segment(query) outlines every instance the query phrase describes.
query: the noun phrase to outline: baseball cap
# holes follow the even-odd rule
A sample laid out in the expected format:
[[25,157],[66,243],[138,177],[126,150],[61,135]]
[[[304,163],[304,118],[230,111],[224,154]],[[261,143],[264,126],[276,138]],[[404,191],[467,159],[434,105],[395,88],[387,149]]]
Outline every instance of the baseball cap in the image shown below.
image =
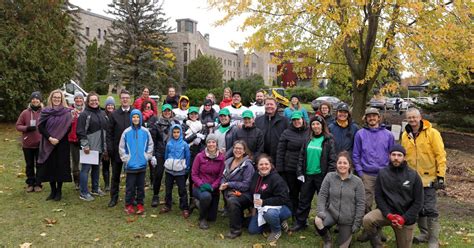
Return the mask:
[[230,111],[226,108],[224,108],[219,111],[219,116],[222,115],[230,116]]
[[252,111],[250,110],[245,110],[242,114],[242,118],[253,118],[254,116]]
[[302,112],[298,111],[294,111],[291,116],[291,118],[292,120],[297,119],[301,119],[303,116]]

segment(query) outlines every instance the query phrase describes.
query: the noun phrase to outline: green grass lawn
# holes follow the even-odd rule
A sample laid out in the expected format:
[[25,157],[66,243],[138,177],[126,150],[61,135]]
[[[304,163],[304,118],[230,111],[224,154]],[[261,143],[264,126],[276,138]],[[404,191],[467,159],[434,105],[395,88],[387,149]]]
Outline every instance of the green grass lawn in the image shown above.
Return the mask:
[[[245,232],[241,237],[234,240],[222,239],[228,230],[228,218],[218,217],[217,223],[212,223],[210,229],[206,231],[201,230],[197,227],[198,217],[196,211],[187,221],[182,218],[176,204],[173,208],[173,212],[163,215],[158,214],[159,208],[155,209],[149,207],[152,191],[146,190],[146,215],[135,217],[126,216],[123,210],[123,202],[114,208],[107,208],[109,196],[98,198],[92,202],[85,202],[80,200],[71,183],[65,184],[63,191],[63,200],[59,202],[45,201],[49,190],[49,185],[44,185],[45,190],[40,193],[28,193],[24,191],[25,184],[23,156],[18,141],[19,133],[15,131],[13,124],[0,124],[0,200],[1,204],[0,217],[0,247],[16,247],[24,243],[32,243],[34,247],[139,247],[251,247],[255,244],[261,244],[265,247],[265,238],[260,235],[251,236]],[[472,233],[474,229],[474,216],[454,211],[441,213],[441,220],[443,227],[441,238],[446,247],[472,247]],[[321,238],[314,235],[314,228],[311,227],[304,231],[290,235],[284,234],[277,244],[283,247],[312,247],[321,245]],[[394,235],[390,228],[384,228],[385,233],[389,236],[388,247],[394,247]],[[355,243],[352,247],[370,247],[368,243]],[[463,209],[463,205],[453,205],[451,209]],[[48,225],[45,219],[54,220],[55,224]],[[440,200],[452,204],[449,199]],[[124,192],[122,187],[121,192],[122,199]],[[314,211],[310,214],[314,218]],[[175,196],[174,201],[179,202]]]

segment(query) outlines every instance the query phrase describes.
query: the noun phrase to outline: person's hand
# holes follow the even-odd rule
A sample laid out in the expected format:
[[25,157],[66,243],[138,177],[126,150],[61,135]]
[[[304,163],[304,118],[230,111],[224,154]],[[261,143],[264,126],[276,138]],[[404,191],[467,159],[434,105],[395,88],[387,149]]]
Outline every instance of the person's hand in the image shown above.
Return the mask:
[[155,157],[153,156],[150,161],[152,166],[154,167],[152,168],[155,168],[157,164],[157,161]]
[[206,126],[209,127],[207,128],[214,127],[214,122],[209,122],[207,124],[206,122]]
[[226,149],[225,148],[221,148],[220,150],[219,148],[219,152],[223,154],[227,153],[226,152]]
[[219,190],[222,191],[227,189],[228,187],[228,183],[224,183],[220,185]]
[[85,154],[89,154],[90,152],[90,148],[88,147],[84,147],[83,150]]
[[259,207],[261,207],[263,203],[263,200],[261,199],[254,199],[254,206]]
[[400,215],[395,215],[395,219],[397,220],[397,224],[400,226],[403,226],[405,223],[405,219]]
[[52,145],[57,145],[59,142],[59,140],[55,138],[51,137],[48,138],[50,139],[48,139]]
[[102,159],[106,161],[108,161],[110,159],[107,151],[105,151],[102,156]]
[[445,185],[444,181],[445,183],[444,177],[437,177],[437,178],[433,184],[433,187],[437,190],[441,189],[445,189]]
[[359,228],[358,227],[354,225],[354,227],[353,225],[351,230],[352,234],[354,234],[358,232]]
[[203,192],[207,191],[208,192],[213,192],[213,189],[211,185],[207,183],[203,184],[200,186],[200,191]]

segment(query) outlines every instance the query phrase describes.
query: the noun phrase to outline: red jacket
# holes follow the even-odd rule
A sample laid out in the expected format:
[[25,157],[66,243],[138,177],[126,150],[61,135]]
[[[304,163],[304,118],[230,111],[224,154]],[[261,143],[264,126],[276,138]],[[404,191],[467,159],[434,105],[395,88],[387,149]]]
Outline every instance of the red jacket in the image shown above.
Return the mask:
[[134,108],[140,110],[141,110],[141,107],[144,101],[150,101],[152,104],[153,111],[154,115],[157,115],[157,107],[156,103],[153,99],[149,98],[146,99],[142,97],[140,97],[136,99],[133,105]]
[[38,127],[40,117],[41,113],[41,109],[34,111],[29,107],[23,111],[20,115],[16,123],[16,129],[22,133],[22,148],[39,148],[39,144],[41,139],[41,135],[37,128],[33,131],[27,132],[27,127],[30,126],[31,120],[35,120],[36,122],[35,126]]
[[[68,135],[68,141],[74,143],[78,143],[79,141],[79,140],[76,133],[78,118],[80,114],[83,111],[77,112],[76,109],[73,107],[71,107],[73,118],[70,131]],[[83,108],[85,107],[84,105]]]
[[222,109],[228,106],[232,105],[232,98],[227,98],[225,99],[224,99],[220,102],[219,107],[220,105],[220,109]]

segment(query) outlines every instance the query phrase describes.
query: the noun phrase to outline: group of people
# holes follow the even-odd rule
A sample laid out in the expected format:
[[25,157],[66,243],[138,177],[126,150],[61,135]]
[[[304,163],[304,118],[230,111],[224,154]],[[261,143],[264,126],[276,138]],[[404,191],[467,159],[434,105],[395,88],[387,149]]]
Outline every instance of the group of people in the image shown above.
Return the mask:
[[[363,226],[363,230],[358,240],[371,242],[373,247],[382,247],[381,227],[391,225],[395,231],[398,247],[410,247],[412,242],[429,242],[430,247],[437,247],[439,232],[438,213],[436,207],[436,190],[443,188],[446,168],[446,156],[440,133],[426,120],[422,120],[419,110],[410,108],[407,112],[408,124],[401,140],[401,145],[396,144],[393,135],[381,123],[382,116],[377,109],[369,108],[364,113],[364,125],[361,129],[351,118],[350,107],[344,103],[338,105],[333,116],[330,103],[322,103],[317,113],[311,116],[302,107],[297,96],[291,96],[291,105],[279,115],[276,100],[259,91],[255,97],[256,102],[247,108],[241,104],[241,93],[225,88],[223,100],[218,104],[213,94],[207,95],[201,107],[189,106],[189,97],[177,95],[175,88],[170,87],[159,112],[158,105],[150,96],[147,87],[132,105],[130,94],[124,90],[119,95],[121,105],[116,107],[113,97],[107,98],[104,111],[99,106],[99,96],[91,91],[86,98],[78,92],[72,106],[66,106],[64,96],[59,89],[49,95],[46,107],[42,106],[41,93],[32,93],[28,108],[21,113],[16,125],[23,134],[23,148],[26,164],[27,192],[42,191],[42,182],[49,182],[51,190],[47,200],[62,200],[62,183],[74,181],[81,200],[90,201],[105,194],[99,186],[100,165],[104,180],[104,191],[110,191],[109,207],[117,206],[119,199],[119,188],[122,170],[126,172],[125,209],[126,214],[143,214],[144,206],[146,174],[148,169],[153,192],[151,207],[158,208],[163,175],[165,179],[165,198],[160,213],[165,214],[172,209],[174,183],[178,187],[179,205],[183,218],[188,218],[196,208],[199,213],[199,228],[206,229],[217,219],[220,197],[224,202],[223,212],[229,219],[229,231],[225,236],[232,239],[239,237],[245,227],[253,234],[269,231],[268,242],[276,242],[284,231],[296,232],[307,228],[312,199],[317,194],[317,215],[314,221],[315,230],[323,237],[325,247],[332,247],[330,228],[336,224],[338,231],[337,243],[339,247],[349,247],[354,234]],[[97,152],[100,162],[92,164],[79,163],[81,156]],[[414,225],[417,221],[422,235],[413,238]],[[90,173],[92,183],[89,191],[88,179]],[[377,207],[372,209],[374,199]],[[292,218],[292,227],[287,223]]]

